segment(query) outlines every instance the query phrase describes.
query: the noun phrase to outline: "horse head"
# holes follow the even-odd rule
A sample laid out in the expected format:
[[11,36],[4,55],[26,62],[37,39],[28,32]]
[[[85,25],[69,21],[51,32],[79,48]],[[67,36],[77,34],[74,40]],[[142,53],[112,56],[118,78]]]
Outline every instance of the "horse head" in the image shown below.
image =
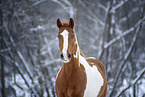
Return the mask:
[[60,21],[59,17],[57,20],[57,24],[56,22],[58,28],[59,28],[58,36],[59,42],[59,47],[61,52],[60,56],[64,63],[68,63],[70,61],[73,54],[74,53],[76,52],[77,48],[77,42],[76,37],[74,31],[74,21],[71,17],[69,21]]

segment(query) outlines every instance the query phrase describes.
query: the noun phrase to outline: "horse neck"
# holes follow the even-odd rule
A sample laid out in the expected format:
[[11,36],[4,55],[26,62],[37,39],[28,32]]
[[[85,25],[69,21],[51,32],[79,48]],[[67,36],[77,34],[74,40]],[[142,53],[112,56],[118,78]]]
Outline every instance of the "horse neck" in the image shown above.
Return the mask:
[[66,75],[67,79],[69,79],[72,73],[75,68],[78,68],[79,64],[79,60],[73,57],[72,57],[70,61],[71,62],[65,63],[63,63],[64,68]]
[[84,57],[84,55],[82,51],[80,49],[78,43],[77,44],[77,51],[74,51],[76,52],[72,54],[72,58],[71,58],[70,62],[66,63],[63,63],[66,74],[66,78],[67,76],[68,80],[71,75],[74,69],[76,69],[80,67],[79,57],[80,55]]

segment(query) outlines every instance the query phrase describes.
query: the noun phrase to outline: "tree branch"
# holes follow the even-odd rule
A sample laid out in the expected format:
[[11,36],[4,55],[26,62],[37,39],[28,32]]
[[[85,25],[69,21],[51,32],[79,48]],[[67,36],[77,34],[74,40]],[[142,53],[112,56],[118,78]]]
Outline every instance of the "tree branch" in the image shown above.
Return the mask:
[[79,0],[79,3],[88,11],[89,15],[91,15],[93,19],[94,17],[95,21],[97,19],[98,20],[100,24],[104,25],[103,21],[100,20],[94,13],[95,12],[92,12],[82,0]]
[[124,32],[124,33],[118,36],[110,41],[106,44],[105,45],[104,47],[105,49],[109,47],[116,42],[126,35],[133,31],[145,21],[145,17],[144,17],[141,19],[136,23],[134,27],[132,27]]
[[124,92],[132,86],[134,85],[141,79],[145,72],[145,67],[141,72],[139,76],[131,82],[133,83],[127,86],[121,91],[118,93],[116,97],[117,97],[121,96]]
[[145,19],[144,15],[145,9],[145,8],[144,6],[141,18],[137,23],[137,25],[136,23],[134,30],[136,27],[136,32],[133,38],[133,42],[132,42],[130,47],[128,51],[125,55],[125,57],[121,64],[120,65],[119,72],[117,72],[117,75],[116,75],[113,87],[112,91],[111,91],[109,96],[111,97],[113,94],[113,92],[117,84],[119,77],[124,66],[126,62],[131,54],[137,39],[137,37],[139,33],[142,26],[142,24]]
[[71,15],[69,16],[73,18],[74,13],[72,12],[74,12],[73,7],[73,6],[70,1],[69,3],[69,0],[61,0],[63,1],[59,0],[50,0],[58,4],[64,8],[65,11],[66,9],[66,13],[67,12]]
[[[26,85],[32,92],[33,93],[35,93],[33,94],[37,96],[35,97],[39,97],[37,95],[37,93],[34,89],[33,91],[33,88],[31,88],[26,79],[24,76],[24,75],[21,71],[19,67],[19,65],[14,58],[14,56],[9,50],[9,57],[4,55],[0,53],[0,56],[2,56],[9,62],[13,64],[14,64],[14,66],[17,70],[19,74],[20,74]],[[4,42],[6,46],[7,48],[8,46],[5,39],[4,38]]]
[[[16,50],[16,52],[22,62],[23,66],[25,67],[26,71],[27,72],[29,76],[33,83],[33,81],[32,74],[28,67],[26,62],[24,58],[21,53],[22,52],[19,52],[15,47]],[[14,48],[15,46],[15,43],[12,37],[11,35],[10,37],[10,33],[5,22],[4,23],[4,27],[9,37],[10,41]]]
[[108,20],[109,16],[110,13],[109,13],[112,5],[108,4],[108,5],[105,17],[105,24],[103,34],[102,45],[102,49],[101,53],[99,57],[99,60],[101,60],[104,53],[105,48],[104,50],[104,48],[106,35],[107,29]]
[[115,6],[111,8],[110,12],[115,13],[117,9],[118,9],[124,5],[125,3],[126,5],[126,2],[130,1],[128,0],[124,0],[120,2],[120,3]]
[[116,76],[115,79],[112,91],[111,91],[109,96],[111,97],[113,94],[113,92],[116,86],[120,76],[122,70],[126,62],[131,54],[137,39],[137,37],[139,33],[142,26],[142,21],[140,25],[136,30],[136,32],[133,38],[133,42],[132,42],[130,47],[128,51],[125,55],[124,59],[119,66],[120,66]]

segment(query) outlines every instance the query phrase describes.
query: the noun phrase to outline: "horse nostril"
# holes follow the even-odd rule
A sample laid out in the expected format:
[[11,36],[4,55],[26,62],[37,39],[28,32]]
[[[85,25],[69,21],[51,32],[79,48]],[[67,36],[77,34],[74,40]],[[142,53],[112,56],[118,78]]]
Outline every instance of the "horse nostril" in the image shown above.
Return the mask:
[[64,58],[63,54],[62,53],[60,56],[63,60]]
[[71,54],[68,54],[68,58],[71,58]]

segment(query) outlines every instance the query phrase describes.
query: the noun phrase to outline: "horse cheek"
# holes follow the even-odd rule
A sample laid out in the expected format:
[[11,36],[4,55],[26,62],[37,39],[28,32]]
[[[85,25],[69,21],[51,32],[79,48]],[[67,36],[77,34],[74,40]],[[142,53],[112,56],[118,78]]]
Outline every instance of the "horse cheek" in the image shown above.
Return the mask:
[[61,53],[63,48],[63,44],[62,40],[59,40],[59,46]]
[[68,53],[72,54],[70,53],[72,53],[72,46],[73,48],[72,43],[73,42],[69,41],[68,46]]

